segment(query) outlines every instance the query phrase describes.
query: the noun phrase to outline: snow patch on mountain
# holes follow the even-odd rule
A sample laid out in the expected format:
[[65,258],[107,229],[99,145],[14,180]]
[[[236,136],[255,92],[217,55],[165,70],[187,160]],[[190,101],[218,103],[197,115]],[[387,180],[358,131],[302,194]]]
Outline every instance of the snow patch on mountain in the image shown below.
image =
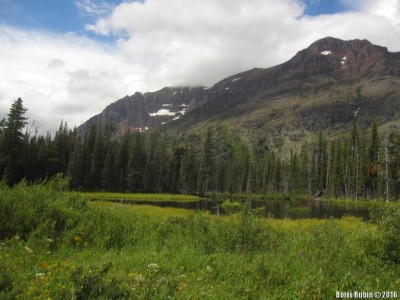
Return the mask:
[[177,113],[173,112],[169,111],[171,110],[165,109],[161,109],[159,110],[155,113],[150,113],[149,115],[153,117],[156,116],[173,116]]

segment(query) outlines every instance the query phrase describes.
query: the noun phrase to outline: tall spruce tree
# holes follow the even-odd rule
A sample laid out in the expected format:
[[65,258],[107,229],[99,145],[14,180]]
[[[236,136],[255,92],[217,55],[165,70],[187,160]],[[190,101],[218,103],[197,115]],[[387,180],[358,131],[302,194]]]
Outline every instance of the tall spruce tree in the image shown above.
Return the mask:
[[134,134],[134,138],[132,142],[130,151],[129,156],[127,172],[127,184],[130,192],[140,192],[144,191],[144,178],[146,163],[146,157],[144,145],[144,137],[138,132]]
[[212,143],[213,137],[213,132],[211,128],[208,128],[203,145],[202,157],[200,165],[198,180],[198,186],[197,190],[200,195],[204,195],[211,187],[212,173],[214,168],[213,159],[213,147]]
[[367,194],[368,197],[376,197],[377,187],[378,183],[379,165],[379,160],[378,162],[380,144],[379,140],[377,124],[375,119],[373,119],[371,129],[371,136],[369,148],[369,162],[368,166],[366,182]]
[[104,141],[104,136],[101,130],[98,129],[97,132],[94,144],[94,146],[90,161],[89,182],[89,187],[96,190],[100,188],[101,184],[101,178],[105,155],[104,146],[105,148]]
[[103,188],[108,191],[112,191],[115,190],[116,185],[115,166],[115,144],[113,143],[109,143],[108,147],[104,161],[104,166],[102,172],[101,182],[102,188]]
[[197,173],[196,154],[194,149],[192,145],[191,146],[187,140],[185,146],[185,155],[182,160],[181,169],[180,182],[181,180],[181,189],[186,193],[195,193],[196,189],[197,179]]
[[71,187],[76,188],[74,189],[79,189],[83,187],[85,183],[85,156],[83,143],[81,138],[78,134],[75,139],[73,152],[72,151],[68,166],[67,173],[71,178]]
[[360,183],[360,161],[359,142],[360,144],[357,122],[357,118],[356,114],[353,118],[353,121],[351,135],[352,165],[352,169],[351,167],[352,173],[352,181],[351,188],[352,194],[355,198],[356,202],[358,199]]
[[26,139],[25,141],[23,130],[27,123],[25,115],[27,108],[23,107],[23,99],[19,98],[12,103],[7,120],[4,124],[3,132],[1,140],[0,155],[0,162],[2,175],[10,186],[20,181],[24,176],[24,167],[26,150]]

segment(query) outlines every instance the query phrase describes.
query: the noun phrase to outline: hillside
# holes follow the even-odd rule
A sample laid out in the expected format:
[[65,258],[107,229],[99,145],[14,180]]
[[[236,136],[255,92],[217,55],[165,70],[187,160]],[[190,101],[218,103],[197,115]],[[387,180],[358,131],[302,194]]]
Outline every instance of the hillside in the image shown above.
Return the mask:
[[179,131],[195,128],[205,122],[221,122],[236,131],[240,130],[244,136],[257,137],[269,136],[279,146],[284,138],[294,141],[301,139],[308,134],[323,129],[330,133],[335,134],[348,131],[354,115],[358,116],[360,126],[368,127],[374,117],[378,117],[377,123],[381,126],[387,124],[398,124],[400,109],[400,52],[390,53],[386,48],[374,45],[365,40],[356,40],[344,41],[329,37],[314,42],[306,49],[300,51],[288,61],[280,65],[265,69],[257,68],[225,78],[211,87],[181,88],[164,88],[158,91],[142,94],[138,92],[110,104],[103,112],[84,123],[78,130],[85,133],[92,124],[103,126],[108,123],[114,124],[117,129],[116,134],[121,134],[128,129],[143,131],[160,126]]

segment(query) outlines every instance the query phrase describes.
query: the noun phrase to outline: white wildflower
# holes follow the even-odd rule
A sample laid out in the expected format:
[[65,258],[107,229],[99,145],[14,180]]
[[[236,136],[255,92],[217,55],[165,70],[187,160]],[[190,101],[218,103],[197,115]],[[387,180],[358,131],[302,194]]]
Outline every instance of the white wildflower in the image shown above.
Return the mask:
[[155,263],[150,263],[149,265],[148,263],[148,268],[152,270],[154,272],[158,272],[159,270],[159,266]]

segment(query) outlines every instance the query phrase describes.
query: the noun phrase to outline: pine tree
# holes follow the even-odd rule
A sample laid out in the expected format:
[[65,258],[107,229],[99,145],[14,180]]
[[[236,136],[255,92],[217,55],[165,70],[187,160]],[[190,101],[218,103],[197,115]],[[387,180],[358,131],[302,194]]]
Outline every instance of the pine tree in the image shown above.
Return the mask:
[[23,105],[22,99],[18,98],[11,106],[8,116],[8,118],[4,125],[0,148],[0,162],[2,175],[10,186],[20,181],[24,176],[24,166],[25,160],[24,160],[27,147],[24,135],[23,130],[27,123],[27,118],[24,116],[27,110]]
[[169,149],[168,145],[170,144],[169,141],[171,138],[165,132],[161,138],[160,136],[158,150],[156,155],[158,164],[157,169],[157,181],[155,187],[157,192],[158,191],[167,191],[169,190],[168,185],[169,177],[168,179],[169,172],[168,167],[170,152],[169,154]]
[[369,160],[366,181],[367,195],[372,197],[376,197],[377,188],[379,171],[379,160],[378,162],[380,143],[378,133],[377,124],[375,119],[373,119],[371,131],[371,136],[368,156]]
[[317,185],[317,189],[320,193],[326,189],[326,178],[327,172],[326,174],[327,164],[327,156],[326,149],[327,145],[325,137],[322,132],[321,130],[318,135],[318,139],[316,163],[317,174],[316,175]]
[[129,146],[132,138],[129,129],[120,139],[116,146],[115,169],[116,183],[118,191],[125,192],[126,190],[126,173],[129,157]]
[[196,193],[197,175],[196,156],[194,148],[186,140],[185,149],[185,155],[182,160],[181,169],[181,176],[180,174],[181,182],[181,189],[186,193]]
[[158,153],[160,135],[158,132],[151,132],[150,135],[149,140],[147,160],[147,164],[145,176],[145,185],[144,189],[148,192],[156,192],[156,185],[158,181],[159,169]]
[[311,193],[309,186],[310,177],[310,173],[309,162],[310,162],[308,144],[304,143],[301,148],[300,155],[300,160],[299,165],[300,163],[299,170],[299,186],[301,191],[307,193]]
[[103,134],[101,130],[97,130],[93,151],[90,160],[89,182],[89,188],[96,190],[100,188],[101,184],[101,178],[105,155],[104,146],[105,148],[104,142],[104,138]]
[[140,192],[144,191],[144,178],[146,163],[146,156],[144,146],[144,139],[142,135],[138,132],[134,134],[134,138],[132,142],[130,151],[129,156],[127,174],[127,185],[130,192]]
[[114,143],[110,143],[107,150],[104,162],[104,166],[102,171],[101,184],[102,188],[103,188],[108,191],[112,191],[115,190],[116,182],[115,177],[116,179],[115,172],[115,147]]
[[48,140],[42,135],[38,137],[37,144],[37,149],[38,147],[37,154],[37,166],[36,168],[37,180],[45,178],[49,175],[47,174],[48,168]]
[[66,122],[62,121],[61,122],[58,130],[55,134],[53,142],[53,157],[51,157],[53,164],[54,169],[52,173],[53,176],[57,173],[65,173],[67,170],[68,163],[71,152],[70,149],[68,126]]
[[185,153],[185,148],[178,145],[177,144],[173,153],[171,162],[170,163],[170,173],[169,177],[170,181],[169,188],[169,192],[176,193],[178,193],[180,188],[181,171],[182,159],[184,157]]
[[331,149],[332,157],[331,161],[330,190],[331,196],[333,193],[333,196],[338,197],[342,195],[343,193],[343,178],[341,174],[341,160],[343,159],[342,154],[342,144],[340,140],[339,141],[333,142],[331,144]]
[[357,117],[355,116],[354,115],[353,120],[351,135],[352,165],[351,172],[352,178],[351,191],[352,189],[352,194],[353,196],[354,194],[356,202],[358,200],[360,181],[360,166],[359,137],[357,123]]
[[214,167],[213,158],[213,148],[212,144],[213,132],[211,128],[208,128],[203,145],[203,149],[198,178],[198,194],[203,195],[210,190],[212,184],[211,180],[212,180],[213,171]]
[[72,151],[68,166],[67,173],[71,178],[71,187],[76,189],[80,189],[84,187],[85,181],[85,159],[84,146],[81,137],[77,135],[75,139],[73,152]]

